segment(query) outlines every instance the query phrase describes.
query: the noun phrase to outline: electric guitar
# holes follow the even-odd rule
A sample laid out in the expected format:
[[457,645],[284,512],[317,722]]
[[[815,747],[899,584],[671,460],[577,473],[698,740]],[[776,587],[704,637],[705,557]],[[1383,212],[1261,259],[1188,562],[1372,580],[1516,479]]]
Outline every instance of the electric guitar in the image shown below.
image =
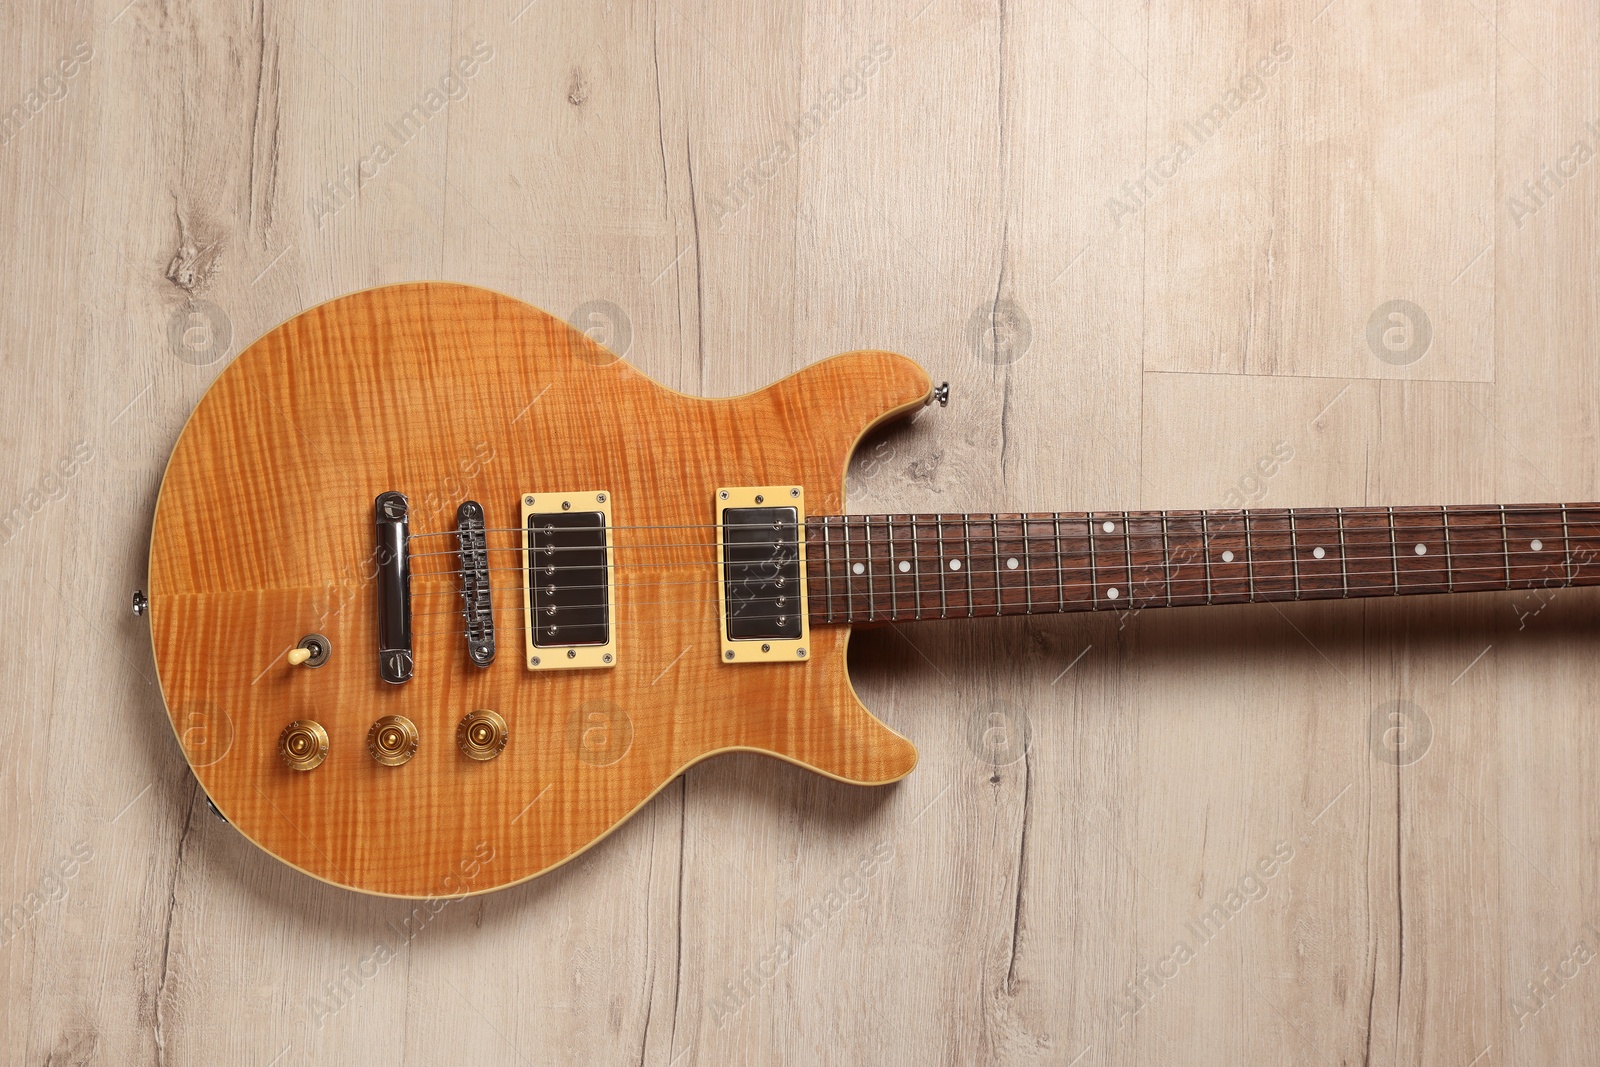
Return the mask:
[[548,871],[592,846],[687,768],[722,751],[764,752],[848,783],[888,784],[913,770],[916,749],[860,705],[846,672],[846,646],[853,624],[1600,584],[1600,504],[998,514],[846,515],[842,478],[854,445],[873,426],[946,396],[912,360],[880,350],[838,355],[742,398],[698,399],[662,387],[560,320],[499,293],[434,282],[359,291],[297,315],[250,346],[214,382],[180,435],[163,479],[152,531],[146,605],[164,700],[181,748],[213,804],[241,833],[284,862],[339,886],[402,897],[445,897],[500,888]]

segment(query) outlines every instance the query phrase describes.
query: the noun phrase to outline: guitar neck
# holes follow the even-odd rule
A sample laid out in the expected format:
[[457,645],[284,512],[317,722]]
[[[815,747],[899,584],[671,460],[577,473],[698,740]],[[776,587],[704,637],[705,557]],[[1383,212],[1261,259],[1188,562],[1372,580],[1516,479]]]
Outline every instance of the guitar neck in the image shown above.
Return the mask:
[[1600,584],[1600,503],[1516,505],[999,514],[813,516],[806,521],[807,586],[812,625],[964,617],[1547,588]]

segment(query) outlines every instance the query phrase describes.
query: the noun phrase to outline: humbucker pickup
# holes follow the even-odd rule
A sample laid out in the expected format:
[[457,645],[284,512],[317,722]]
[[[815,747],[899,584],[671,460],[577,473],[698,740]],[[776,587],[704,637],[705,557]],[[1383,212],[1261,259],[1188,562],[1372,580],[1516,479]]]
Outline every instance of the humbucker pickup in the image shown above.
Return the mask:
[[615,604],[609,492],[524,494],[522,502],[526,578],[524,604],[527,616],[525,659],[529,669],[609,668],[616,664]]
[[718,489],[717,497],[719,607],[722,626],[722,663],[797,662],[808,656],[809,630],[807,597],[804,579],[805,552],[803,488],[794,486]]

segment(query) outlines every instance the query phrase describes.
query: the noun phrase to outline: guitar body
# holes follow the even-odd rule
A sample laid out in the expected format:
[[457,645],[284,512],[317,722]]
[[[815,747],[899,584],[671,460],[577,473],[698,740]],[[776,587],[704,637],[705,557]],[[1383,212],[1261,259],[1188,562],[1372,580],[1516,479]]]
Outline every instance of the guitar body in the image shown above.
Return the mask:
[[[171,722],[203,788],[230,823],[271,854],[321,879],[366,892],[421,898],[485,891],[536,876],[590,847],[685,769],[719,751],[761,751],[851,783],[882,784],[905,776],[917,760],[912,745],[866,712],[846,673],[847,626],[813,626],[805,662],[722,663],[713,503],[720,486],[802,486],[808,514],[841,513],[845,463],[870,426],[926,402],[931,382],[911,360],[871,350],[828,359],[754,394],[712,401],[664,389],[556,318],[505,296],[467,286],[433,283],[384,287],[339,298],[287,321],[242,352],[205,395],[179,439],[162,483],[149,553],[149,604],[155,660]],[[606,669],[529,670],[524,658],[525,605],[518,592],[521,503],[525,495],[606,491],[619,549],[614,555],[616,664]],[[389,491],[408,496],[415,673],[401,685],[379,678],[379,583],[374,580],[374,499]],[[465,657],[453,531],[462,500],[481,502],[489,529],[498,653],[486,668]],[[495,759],[468,759],[455,740],[462,716],[487,708],[506,722],[509,741]],[[397,767],[368,755],[368,728],[385,715],[409,718],[419,734],[414,757]],[[279,755],[280,734],[295,720],[315,720],[327,733],[326,760],[312,771],[292,770]],[[288,654],[309,634],[326,637],[330,653],[318,667],[291,665]]]

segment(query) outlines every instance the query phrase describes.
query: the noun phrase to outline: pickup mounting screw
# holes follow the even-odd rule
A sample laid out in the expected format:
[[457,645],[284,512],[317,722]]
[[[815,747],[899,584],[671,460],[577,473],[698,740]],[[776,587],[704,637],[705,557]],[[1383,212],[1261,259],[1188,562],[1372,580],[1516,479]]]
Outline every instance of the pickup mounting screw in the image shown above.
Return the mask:
[[800,495],[800,488],[792,488],[788,491],[791,498],[798,498]]
[[729,494],[727,490],[723,490],[719,492],[719,498],[725,500],[729,499]]
[[767,643],[763,643],[760,650],[764,653],[769,653],[771,650],[771,645]]
[[530,666],[535,667],[539,666],[541,662],[540,657],[534,656],[529,659]]
[[735,652],[732,650],[727,650],[724,654],[726,660],[733,660],[735,657]]
[[605,503],[607,499],[607,494],[603,493],[597,493],[596,498],[597,502],[601,503]]
[[604,653],[602,656],[603,663],[609,664],[613,662],[613,655],[610,653]]
[[523,498],[523,502],[525,506],[533,506],[535,502],[535,497],[531,495],[528,495]]
[[805,658],[807,654],[805,647],[801,647],[796,649],[797,658]]
[[572,659],[576,658],[576,649],[569,649],[567,653],[567,658]]

